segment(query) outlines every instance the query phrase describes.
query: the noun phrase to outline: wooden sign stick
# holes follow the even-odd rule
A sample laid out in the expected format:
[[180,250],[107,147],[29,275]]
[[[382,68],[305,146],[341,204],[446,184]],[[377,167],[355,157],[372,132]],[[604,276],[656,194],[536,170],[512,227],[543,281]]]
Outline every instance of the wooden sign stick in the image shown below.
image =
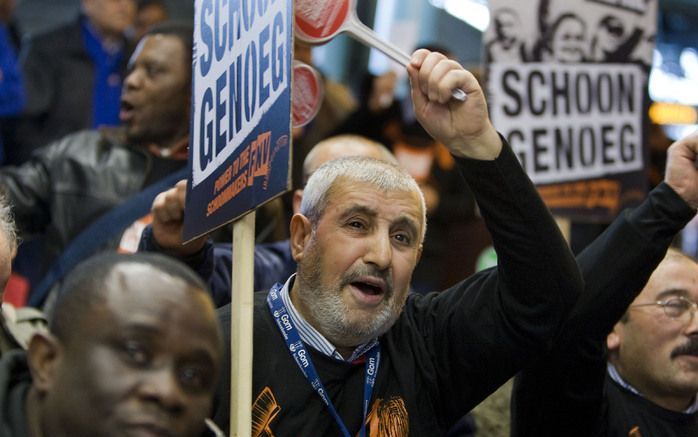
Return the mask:
[[233,223],[233,246],[231,323],[231,354],[230,437],[250,437],[252,420],[251,415],[253,344],[253,316],[254,278],[253,273],[254,259],[255,219],[257,213],[253,210]]

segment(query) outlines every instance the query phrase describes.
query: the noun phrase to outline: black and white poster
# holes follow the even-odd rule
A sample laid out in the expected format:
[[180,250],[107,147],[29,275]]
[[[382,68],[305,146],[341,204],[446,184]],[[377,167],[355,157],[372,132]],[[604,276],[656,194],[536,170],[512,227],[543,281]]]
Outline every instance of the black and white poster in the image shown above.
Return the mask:
[[555,214],[583,221],[609,221],[623,208],[636,205],[644,198],[647,188],[645,171],[646,145],[647,84],[656,31],[657,0],[534,0],[523,2],[508,0],[490,0],[491,24],[484,36],[488,96],[491,115],[496,127],[508,140],[526,170]]

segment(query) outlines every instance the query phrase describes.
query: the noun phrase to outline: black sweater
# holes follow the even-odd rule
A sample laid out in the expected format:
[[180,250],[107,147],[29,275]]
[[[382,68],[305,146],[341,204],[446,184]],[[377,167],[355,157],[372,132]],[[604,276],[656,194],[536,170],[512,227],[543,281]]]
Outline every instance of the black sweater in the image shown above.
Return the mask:
[[[510,150],[506,147],[495,161],[457,160],[460,169],[475,195],[494,241],[499,257],[499,267],[478,274],[439,294],[409,296],[402,314],[392,328],[380,338],[382,349],[381,362],[369,410],[369,436],[387,435],[379,433],[378,427],[389,427],[392,436],[434,436],[443,434],[458,419],[526,364],[547,352],[581,287],[581,279],[575,262],[547,209]],[[291,357],[270,315],[263,293],[256,296],[254,322],[253,415],[256,426],[253,437],[267,426],[277,437],[335,436],[341,434],[331,414],[306,380]],[[352,434],[357,433],[361,426],[364,367],[341,362],[310,352],[318,373],[342,419]],[[224,372],[215,421],[227,430],[229,420],[229,362]],[[219,313],[226,336],[230,331],[230,307],[223,307]]]
[[613,436],[629,436],[632,429],[636,429],[640,432],[635,437],[698,437],[698,414],[686,414],[665,409],[638,395],[632,393],[615,382],[608,376],[605,383],[607,404],[608,408],[605,419],[596,435]]
[[637,418],[644,417],[640,431],[642,437],[698,436],[697,426],[698,414],[693,414],[693,434],[681,434],[679,426],[672,432],[657,431],[671,428],[661,415],[650,414],[651,410],[661,410],[655,406],[648,408],[649,402],[629,393],[607,380],[605,346],[606,336],[644,286],[656,267],[663,258],[673,238],[696,213],[666,184],[662,182],[637,209],[622,213],[606,231],[582,252],[577,259],[585,279],[585,289],[554,345],[553,352],[534,365],[517,375],[512,396],[512,437],[586,437],[590,436],[625,437],[633,427],[640,424]]
[[31,384],[31,377],[26,358],[26,352],[22,350],[15,350],[4,354],[0,360],[0,436],[5,437],[26,437],[29,435],[27,427],[25,409],[25,399]]

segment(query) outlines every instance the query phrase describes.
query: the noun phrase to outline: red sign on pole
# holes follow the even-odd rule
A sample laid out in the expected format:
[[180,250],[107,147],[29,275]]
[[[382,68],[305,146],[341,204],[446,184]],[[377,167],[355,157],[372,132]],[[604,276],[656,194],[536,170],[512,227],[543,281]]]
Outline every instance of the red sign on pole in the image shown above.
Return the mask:
[[336,36],[347,19],[350,9],[350,0],[305,0],[297,3],[294,9],[295,17],[296,29],[304,39],[311,39],[318,43],[326,41]]
[[294,61],[293,68],[292,95],[292,104],[293,126],[297,128],[304,126],[310,122],[317,114],[321,105],[323,94],[323,88],[316,70],[307,64],[298,61]]

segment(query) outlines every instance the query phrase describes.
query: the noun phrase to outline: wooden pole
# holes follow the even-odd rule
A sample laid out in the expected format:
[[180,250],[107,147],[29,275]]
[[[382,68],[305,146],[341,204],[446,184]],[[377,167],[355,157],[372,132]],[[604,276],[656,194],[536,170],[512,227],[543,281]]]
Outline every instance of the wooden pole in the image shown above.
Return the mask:
[[571,242],[571,220],[567,218],[557,216],[553,216],[563,236],[569,245]]
[[253,314],[254,278],[253,274],[254,262],[255,214],[254,210],[233,223],[233,246],[231,322],[231,352],[230,437],[251,437],[252,372],[253,344]]

